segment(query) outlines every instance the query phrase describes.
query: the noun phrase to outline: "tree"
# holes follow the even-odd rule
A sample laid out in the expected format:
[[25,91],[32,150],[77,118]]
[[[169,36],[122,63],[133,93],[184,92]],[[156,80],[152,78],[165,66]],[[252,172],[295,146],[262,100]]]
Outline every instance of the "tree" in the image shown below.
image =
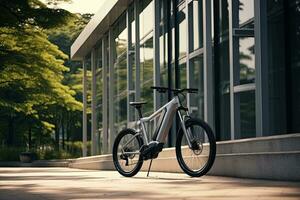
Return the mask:
[[[59,27],[47,30],[47,34],[50,41],[58,46],[65,54],[70,55],[70,47],[81,31],[89,21],[92,15],[88,14],[81,15],[77,14],[72,20],[69,20],[68,25]],[[65,141],[76,140],[81,140],[81,134],[82,112],[78,110],[66,110],[64,107],[55,107],[56,118],[54,123],[60,128],[56,130],[56,148],[60,147],[57,145],[59,133],[58,133],[61,129],[62,137],[62,146],[64,150]],[[76,92],[75,98],[82,103],[82,76],[81,63],[79,62],[67,60],[64,64],[66,66],[70,69],[69,71],[64,73],[63,84],[70,86],[70,88]],[[92,72],[88,71],[88,77],[90,81],[91,78],[91,73]],[[89,102],[91,98],[90,91],[88,96]],[[87,82],[91,83],[91,81]]]
[[[81,110],[82,104],[74,98],[76,92],[63,83],[64,75],[70,69],[63,64],[68,57],[59,48],[48,40],[47,30],[61,24],[67,24],[67,22],[76,16],[62,9],[50,9],[44,4],[37,0],[26,0],[22,1],[14,0],[1,0],[0,3],[0,103],[0,116],[2,137],[7,145],[24,145],[25,132],[28,133],[28,138],[32,138],[32,133],[41,137],[41,133],[49,133],[54,129],[58,127],[53,123],[56,113],[53,113],[53,109],[58,107],[67,110]],[[31,146],[31,140],[27,143]],[[17,122],[19,126],[15,126]]]
[[[52,28],[66,23],[67,19],[72,17],[72,14],[65,10],[61,9],[56,9],[48,8],[45,4],[38,0],[0,0],[0,27],[10,27],[21,28],[27,25],[36,26],[42,28]],[[63,0],[48,0],[47,2],[51,4],[56,3]]]

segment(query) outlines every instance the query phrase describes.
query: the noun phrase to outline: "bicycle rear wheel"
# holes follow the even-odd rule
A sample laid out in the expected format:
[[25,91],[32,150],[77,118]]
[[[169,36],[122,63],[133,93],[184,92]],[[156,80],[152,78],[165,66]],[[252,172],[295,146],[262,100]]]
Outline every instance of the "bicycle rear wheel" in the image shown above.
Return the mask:
[[176,154],[178,162],[183,171],[187,174],[193,177],[199,177],[205,175],[209,171],[213,164],[215,159],[216,149],[216,144],[215,139],[213,133],[211,129],[204,121],[197,119],[190,119],[186,121],[186,128],[189,132],[192,138],[192,148],[189,147],[186,137],[182,129],[179,131],[176,142]]
[[113,147],[113,162],[116,169],[120,174],[126,177],[131,177],[137,174],[141,167],[142,167],[143,161],[142,156],[140,156],[140,149],[143,144],[143,142],[139,135],[136,135],[136,132],[132,129],[123,129],[118,135],[115,140]]

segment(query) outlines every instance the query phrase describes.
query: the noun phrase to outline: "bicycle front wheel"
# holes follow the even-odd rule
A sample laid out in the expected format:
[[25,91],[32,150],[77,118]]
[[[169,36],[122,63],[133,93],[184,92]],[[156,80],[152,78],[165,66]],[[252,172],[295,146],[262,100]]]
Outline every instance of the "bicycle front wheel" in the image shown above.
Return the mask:
[[140,169],[141,169],[143,162],[142,156],[140,156],[140,149],[143,145],[143,141],[140,136],[136,134],[136,132],[132,129],[123,129],[118,135],[115,140],[113,147],[113,162],[116,169],[120,174],[126,177],[131,177],[137,174]]
[[216,145],[215,138],[211,129],[208,124],[201,120],[197,119],[190,119],[185,122],[186,128],[190,135],[192,147],[190,148],[188,145],[187,139],[182,129],[178,132],[176,143],[176,154],[178,162],[182,170],[187,174],[193,177],[199,177],[205,175],[209,171],[213,164],[215,159],[216,149]]

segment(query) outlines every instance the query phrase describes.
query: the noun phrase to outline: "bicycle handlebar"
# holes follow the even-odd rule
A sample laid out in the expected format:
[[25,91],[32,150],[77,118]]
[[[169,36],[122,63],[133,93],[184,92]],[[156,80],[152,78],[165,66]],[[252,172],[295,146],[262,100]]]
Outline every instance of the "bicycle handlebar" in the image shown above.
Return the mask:
[[183,92],[192,93],[197,93],[198,91],[199,90],[195,88],[191,88],[177,89],[173,89],[165,87],[156,86],[152,86],[151,89],[154,89],[161,93],[164,93],[168,91],[174,92],[174,94],[183,93]]

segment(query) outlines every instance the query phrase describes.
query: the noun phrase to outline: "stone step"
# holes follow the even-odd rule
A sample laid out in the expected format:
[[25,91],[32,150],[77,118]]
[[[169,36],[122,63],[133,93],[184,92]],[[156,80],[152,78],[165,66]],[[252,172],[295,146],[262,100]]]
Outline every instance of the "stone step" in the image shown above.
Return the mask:
[[[217,154],[215,163],[209,174],[214,175],[231,176],[236,177],[255,178],[279,180],[300,180],[300,134],[290,134],[288,135],[274,136],[219,142],[217,144]],[[113,164],[111,155],[102,155],[76,159],[69,163],[69,167],[85,169],[108,170],[115,170]],[[160,153],[158,158],[153,161],[151,170],[161,172],[182,172],[178,164],[176,157],[175,148],[166,148]],[[145,161],[142,170],[147,172],[149,164],[149,161]]]
[[242,153],[266,152],[275,152],[296,151],[300,151],[300,134],[285,134],[287,135],[271,136],[254,138],[225,141],[217,142],[217,154],[221,154]]

